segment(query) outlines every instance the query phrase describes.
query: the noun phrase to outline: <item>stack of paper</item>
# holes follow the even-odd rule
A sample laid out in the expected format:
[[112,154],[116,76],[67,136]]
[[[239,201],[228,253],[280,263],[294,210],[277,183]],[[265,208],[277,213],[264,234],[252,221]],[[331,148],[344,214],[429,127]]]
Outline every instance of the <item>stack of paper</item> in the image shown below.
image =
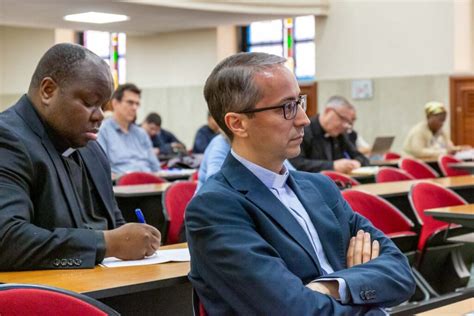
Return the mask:
[[121,267],[132,266],[147,265],[163,263],[167,262],[176,261],[181,262],[190,261],[190,256],[189,251],[186,247],[182,249],[159,250],[153,255],[140,260],[122,260],[115,257],[110,257],[103,260],[102,265],[106,267]]

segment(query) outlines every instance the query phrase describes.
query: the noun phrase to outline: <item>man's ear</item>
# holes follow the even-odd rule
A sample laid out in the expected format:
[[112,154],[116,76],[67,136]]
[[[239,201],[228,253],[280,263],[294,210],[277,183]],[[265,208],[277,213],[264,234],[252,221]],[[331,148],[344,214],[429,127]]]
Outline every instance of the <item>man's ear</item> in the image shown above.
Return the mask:
[[49,105],[51,100],[59,91],[59,87],[57,83],[51,78],[49,77],[44,77],[41,82],[39,89],[41,101],[44,105],[48,106]]
[[248,136],[246,125],[246,120],[247,122],[248,118],[245,114],[241,114],[232,112],[230,112],[225,115],[224,120],[226,125],[234,135],[238,137],[243,138]]

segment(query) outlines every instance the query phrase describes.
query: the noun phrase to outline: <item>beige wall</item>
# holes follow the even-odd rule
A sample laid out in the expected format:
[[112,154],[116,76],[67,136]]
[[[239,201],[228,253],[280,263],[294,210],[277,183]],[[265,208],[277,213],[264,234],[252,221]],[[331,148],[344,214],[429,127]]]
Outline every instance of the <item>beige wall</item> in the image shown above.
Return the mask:
[[39,59],[50,46],[54,44],[54,30],[11,27],[0,26],[0,111],[11,105],[20,96],[27,91],[32,74]]
[[147,36],[129,36],[127,44],[127,81],[133,82],[143,89],[142,102],[138,117],[140,123],[149,112],[156,111],[161,115],[163,120],[163,127],[171,131],[190,148],[193,144],[194,137],[197,129],[207,122],[207,108],[202,92],[205,81],[210,72],[220,59],[234,52],[236,48],[236,36],[234,27],[217,28],[183,32],[177,32]]
[[331,2],[329,18],[316,18],[316,69],[318,79],[324,80],[328,79],[403,76],[448,73],[453,70],[453,25],[454,0],[422,1],[360,1],[340,0]]
[[[437,100],[449,104],[449,74],[472,71],[472,42],[471,33],[472,15],[471,0],[403,1],[363,1],[337,0],[331,2],[329,18],[316,18],[316,70],[318,85],[318,101],[322,109],[327,98],[334,94],[343,95],[355,104],[358,114],[358,120],[355,128],[370,144],[376,136],[387,135],[396,135],[394,150],[401,151],[403,141],[410,127],[423,118],[423,105],[430,100]],[[373,98],[365,100],[351,100],[351,84],[353,79],[373,79]],[[449,132],[449,119],[444,129]]]

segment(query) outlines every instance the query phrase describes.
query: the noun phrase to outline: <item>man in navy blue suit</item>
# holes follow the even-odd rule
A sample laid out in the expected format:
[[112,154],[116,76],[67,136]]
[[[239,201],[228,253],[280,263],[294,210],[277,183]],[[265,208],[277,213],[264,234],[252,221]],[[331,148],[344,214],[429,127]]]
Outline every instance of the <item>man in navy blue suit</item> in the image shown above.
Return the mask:
[[231,140],[232,148],[220,172],[209,179],[190,203],[186,211],[187,237],[191,254],[191,269],[189,277],[207,313],[211,315],[243,314],[248,315],[334,315],[383,314],[383,307],[396,305],[408,299],[414,291],[415,283],[406,259],[391,241],[361,216],[353,212],[343,199],[337,187],[326,177],[316,174],[287,170],[282,162],[299,154],[305,126],[310,123],[305,113],[306,99],[301,95],[295,76],[284,66],[285,58],[263,53],[240,53],[227,58],[217,65],[205,83],[204,93],[210,112],[220,127]]

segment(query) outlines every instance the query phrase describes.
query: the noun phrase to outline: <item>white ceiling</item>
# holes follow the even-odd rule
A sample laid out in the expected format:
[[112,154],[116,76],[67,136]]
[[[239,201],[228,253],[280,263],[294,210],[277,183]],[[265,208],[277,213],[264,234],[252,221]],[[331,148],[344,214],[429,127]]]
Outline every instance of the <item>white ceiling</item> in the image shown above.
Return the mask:
[[[202,0],[94,0],[0,0],[0,25],[20,26],[46,28],[62,28],[80,30],[97,30],[127,32],[133,34],[144,34],[191,29],[214,27],[221,25],[244,25],[254,21],[300,15],[327,15],[328,0],[210,0],[206,1]],[[63,16],[70,14],[81,13],[89,11],[124,14],[130,17],[129,21],[101,25],[69,22],[63,20]]]

